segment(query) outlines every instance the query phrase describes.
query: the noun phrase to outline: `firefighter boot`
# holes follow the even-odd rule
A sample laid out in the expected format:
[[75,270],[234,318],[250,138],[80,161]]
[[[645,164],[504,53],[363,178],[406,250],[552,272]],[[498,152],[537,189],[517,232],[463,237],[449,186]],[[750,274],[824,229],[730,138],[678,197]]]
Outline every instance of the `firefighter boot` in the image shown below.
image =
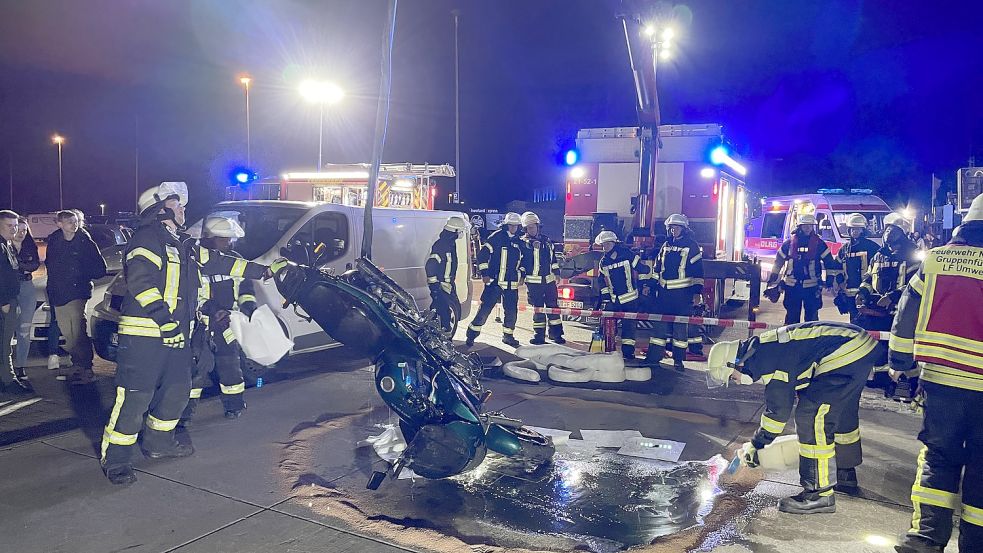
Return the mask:
[[945,547],[934,544],[922,538],[913,536],[905,536],[901,544],[895,546],[896,553],[943,553]]
[[137,478],[133,470],[132,465],[128,464],[124,464],[122,465],[117,465],[112,467],[104,468],[104,473],[111,483],[118,485],[128,485],[136,482]]
[[145,456],[152,459],[188,457],[194,453],[194,448],[189,444],[181,444],[175,439],[173,431],[158,431],[147,428],[145,428],[142,434],[142,449]]
[[837,469],[836,474],[837,482],[834,488],[835,491],[854,496],[859,495],[860,490],[855,467],[849,469]]
[[780,500],[778,507],[779,511],[795,514],[835,513],[835,496],[831,494],[830,495],[822,496],[815,492],[808,492],[804,491],[794,496]]
[[192,421],[196,411],[200,399],[196,398],[191,398],[184,410],[178,423],[178,426],[184,428],[190,428],[192,425]]
[[[549,337],[551,341],[557,344],[564,344],[567,342],[563,337],[563,329],[561,324],[549,324]],[[555,321],[558,323],[561,321],[557,320]]]
[[504,334],[502,340],[503,344],[516,348],[520,347],[519,341],[511,334]]
[[479,331],[475,331],[469,328],[466,334],[466,347],[470,348],[474,346],[475,340],[479,335]]
[[645,356],[645,364],[650,367],[654,368],[658,366],[665,354],[665,345],[658,345],[653,339],[649,344]]
[[536,329],[534,333],[534,337],[530,340],[530,344],[535,345],[542,345],[546,344],[546,340],[545,333],[544,329]]

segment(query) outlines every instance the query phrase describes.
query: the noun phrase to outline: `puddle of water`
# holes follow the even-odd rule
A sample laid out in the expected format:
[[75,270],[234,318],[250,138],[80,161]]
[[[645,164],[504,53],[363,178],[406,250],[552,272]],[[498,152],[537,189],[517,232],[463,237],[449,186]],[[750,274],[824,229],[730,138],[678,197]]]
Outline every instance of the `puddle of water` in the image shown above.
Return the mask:
[[[514,471],[514,463],[501,458],[491,459],[470,473],[442,481],[416,480],[412,490],[412,504],[419,506],[452,505],[457,516],[480,518],[483,523],[506,528],[520,534],[536,534],[552,536],[580,543],[599,553],[621,550],[634,545],[650,544],[655,538],[676,533],[699,524],[712,507],[714,497],[722,491],[717,486],[717,477],[727,463],[718,457],[706,462],[668,463],[618,455],[613,452],[599,450],[592,456],[559,448],[554,463],[539,474]],[[448,534],[461,534],[445,524],[456,526],[453,518],[436,519],[420,511],[409,516],[427,519]]]

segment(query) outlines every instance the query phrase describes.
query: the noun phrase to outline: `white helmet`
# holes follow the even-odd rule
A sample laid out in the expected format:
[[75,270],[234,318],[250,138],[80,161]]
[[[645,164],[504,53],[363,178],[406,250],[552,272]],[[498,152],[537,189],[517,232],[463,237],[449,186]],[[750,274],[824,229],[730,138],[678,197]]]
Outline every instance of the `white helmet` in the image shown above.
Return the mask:
[[245,232],[238,222],[231,218],[220,216],[210,216],[204,221],[203,228],[202,237],[223,237],[237,239],[245,236]]
[[455,232],[462,232],[466,230],[466,223],[462,218],[458,217],[450,217],[445,224],[443,228],[448,231]]
[[980,194],[973,200],[967,214],[962,218],[963,223],[974,221],[979,221],[983,220],[983,194]]
[[[731,366],[736,363],[736,359],[741,343],[740,341],[722,341],[713,345],[708,356],[707,365],[707,384],[709,388],[726,387],[729,383],[732,372],[735,367]],[[746,385],[754,383],[750,376],[742,375],[739,383]]]
[[188,204],[188,192],[186,183],[182,182],[163,182],[158,186],[145,190],[138,199],[138,208],[141,215],[151,208],[158,204],[162,204],[157,209],[161,208],[164,201],[174,198],[178,199],[181,205],[184,206]]
[[853,213],[847,218],[846,225],[847,228],[867,228],[867,220],[862,214],[858,213]]
[[539,219],[538,215],[531,211],[526,211],[521,216],[521,226],[526,227],[532,224],[541,224],[540,217]]
[[508,212],[503,219],[501,225],[521,225],[521,218],[519,214],[514,212]]
[[906,233],[911,233],[911,223],[900,214],[895,212],[893,212],[884,217],[884,226],[893,225],[897,227]]
[[671,214],[665,221],[665,226],[668,227],[671,225],[678,225],[689,229],[689,224],[688,219],[685,215],[681,214]]
[[805,213],[807,214],[800,214],[797,221],[797,226],[806,225],[817,225],[818,223],[816,216],[813,214]]
[[607,242],[618,242],[618,236],[612,231],[606,230],[600,232],[596,237],[594,241],[595,245],[601,245]]

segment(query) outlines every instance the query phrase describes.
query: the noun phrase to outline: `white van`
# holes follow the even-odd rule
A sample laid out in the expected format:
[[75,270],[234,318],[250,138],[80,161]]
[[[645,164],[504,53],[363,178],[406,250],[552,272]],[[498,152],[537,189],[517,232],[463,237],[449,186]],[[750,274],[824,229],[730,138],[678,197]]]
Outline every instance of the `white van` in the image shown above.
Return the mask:
[[[328,253],[324,255],[322,267],[330,268],[339,274],[352,267],[360,255],[362,243],[364,208],[334,204],[275,200],[224,201],[214,206],[208,214],[234,218],[245,230],[246,236],[236,242],[235,250],[250,260],[268,265],[281,256],[280,249],[289,244],[325,244]],[[433,243],[437,238],[448,218],[458,216],[468,224],[468,218],[460,212],[373,208],[373,261],[412,295],[422,309],[430,307],[430,297],[424,267]],[[316,323],[306,320],[292,308],[286,309],[273,281],[256,281],[257,300],[271,307],[295,345],[291,354],[317,351],[340,345],[323,332]],[[471,262],[466,233],[458,241],[459,268],[456,276],[459,305],[454,314],[453,325],[470,314],[472,287],[468,272]],[[116,321],[122,300],[120,286],[111,286],[106,298],[97,309],[94,318]],[[107,357],[99,338],[107,333],[94,328],[93,333],[100,356]],[[189,229],[190,235],[198,237],[201,225],[201,220]]]

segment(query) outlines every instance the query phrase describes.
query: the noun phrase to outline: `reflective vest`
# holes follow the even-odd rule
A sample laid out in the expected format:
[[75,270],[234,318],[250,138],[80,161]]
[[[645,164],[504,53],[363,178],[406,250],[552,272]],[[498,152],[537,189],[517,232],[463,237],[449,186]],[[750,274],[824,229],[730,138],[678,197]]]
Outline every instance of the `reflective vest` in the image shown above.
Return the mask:
[[521,251],[522,252],[520,270],[524,274],[525,282],[531,284],[542,284],[556,282],[555,272],[559,271],[559,264],[554,245],[546,236],[541,234],[533,238],[527,235],[523,236],[520,241]]
[[925,381],[970,390],[983,391],[983,247],[966,245],[947,245],[929,251],[919,274],[912,278],[901,303],[890,343],[892,367],[902,369],[910,356],[916,361],[923,363],[921,375]]

